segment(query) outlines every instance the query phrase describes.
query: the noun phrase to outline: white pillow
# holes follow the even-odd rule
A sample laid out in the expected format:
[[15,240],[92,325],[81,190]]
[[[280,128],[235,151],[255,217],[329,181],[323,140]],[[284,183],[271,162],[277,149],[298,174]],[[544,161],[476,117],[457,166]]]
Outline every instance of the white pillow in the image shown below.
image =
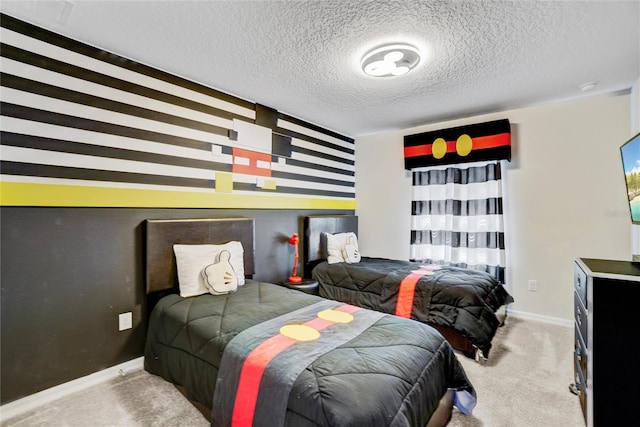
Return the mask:
[[221,250],[227,250],[231,253],[230,262],[238,278],[238,285],[243,286],[245,282],[243,252],[242,242],[232,241],[222,245],[192,245],[176,244],[172,246],[176,257],[176,261],[180,295],[184,297],[194,296],[204,294],[209,292],[201,273],[204,268],[213,263],[218,259],[218,255]]
[[338,233],[336,234],[324,233],[327,241],[327,262],[330,264],[345,262],[355,263],[360,261],[360,257],[350,259],[344,257],[348,251],[353,255],[353,250],[358,253],[357,235],[353,232],[348,232],[346,233]]

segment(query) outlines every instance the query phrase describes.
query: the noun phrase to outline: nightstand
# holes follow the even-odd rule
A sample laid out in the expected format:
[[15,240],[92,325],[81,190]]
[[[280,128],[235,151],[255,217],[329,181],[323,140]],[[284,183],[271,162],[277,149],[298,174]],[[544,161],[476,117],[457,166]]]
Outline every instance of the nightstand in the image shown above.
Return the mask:
[[283,283],[283,286],[310,294],[314,295],[318,295],[318,290],[319,286],[318,282],[312,279],[303,279],[302,282],[294,283],[287,281]]

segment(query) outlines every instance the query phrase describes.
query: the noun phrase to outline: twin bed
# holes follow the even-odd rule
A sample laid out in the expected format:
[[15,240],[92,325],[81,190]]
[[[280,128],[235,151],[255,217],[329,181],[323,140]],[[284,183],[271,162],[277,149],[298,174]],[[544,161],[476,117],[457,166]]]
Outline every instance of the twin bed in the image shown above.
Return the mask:
[[425,265],[414,262],[381,258],[361,258],[346,262],[339,259],[332,260],[329,254],[337,249],[331,246],[341,243],[334,240],[336,236],[351,236],[351,245],[357,247],[358,217],[351,215],[341,215],[335,216],[322,215],[304,217],[304,275],[319,282],[319,296],[375,310],[413,319],[430,325],[439,330],[455,349],[472,358],[488,357],[492,339],[506,316],[506,305],[514,300],[500,282],[485,272],[447,266]]
[[[431,327],[419,322],[304,293],[281,286],[252,280],[254,265],[254,219],[232,219],[178,220],[146,220],[146,290],[153,308],[148,323],[148,336],[145,351],[145,369],[180,387],[190,399],[211,409],[211,425],[216,426],[244,425],[329,426],[428,426],[447,425],[453,403],[463,412],[469,413],[475,403],[475,392],[449,343]],[[174,244],[191,245],[195,249],[208,245],[219,245],[239,241],[244,251],[239,258],[242,265],[224,267],[231,276],[242,275],[237,291],[222,295],[203,294],[187,297],[180,296],[183,283],[179,283]]]

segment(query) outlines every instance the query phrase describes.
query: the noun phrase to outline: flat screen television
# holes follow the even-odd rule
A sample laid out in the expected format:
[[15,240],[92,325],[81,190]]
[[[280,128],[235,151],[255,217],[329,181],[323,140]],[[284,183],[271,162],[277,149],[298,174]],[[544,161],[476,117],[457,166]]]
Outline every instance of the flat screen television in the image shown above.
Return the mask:
[[627,193],[627,198],[630,210],[631,220],[633,224],[640,224],[640,132],[620,147],[621,156],[625,177]]

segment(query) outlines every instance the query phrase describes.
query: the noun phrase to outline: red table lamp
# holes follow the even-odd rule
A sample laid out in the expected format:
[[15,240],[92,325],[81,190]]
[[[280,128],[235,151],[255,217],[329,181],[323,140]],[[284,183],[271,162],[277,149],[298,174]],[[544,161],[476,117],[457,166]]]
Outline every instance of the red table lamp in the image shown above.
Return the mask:
[[294,245],[295,249],[295,255],[292,274],[288,279],[290,283],[300,283],[303,279],[297,275],[297,270],[299,259],[298,249],[299,237],[297,233],[295,233],[289,238],[288,243]]

